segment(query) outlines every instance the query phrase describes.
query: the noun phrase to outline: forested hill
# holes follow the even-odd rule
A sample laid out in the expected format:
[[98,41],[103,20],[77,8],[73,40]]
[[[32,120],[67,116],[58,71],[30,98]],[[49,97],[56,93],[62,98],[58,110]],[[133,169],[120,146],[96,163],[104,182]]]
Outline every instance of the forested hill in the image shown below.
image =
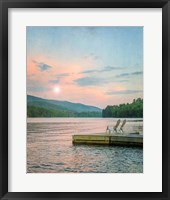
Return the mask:
[[143,118],[143,99],[139,98],[138,99],[134,99],[132,103],[122,104],[118,105],[108,106],[102,111],[102,117],[106,117],[105,118],[109,117],[113,117],[117,118],[118,117],[122,118],[120,117],[135,118]]
[[62,101],[46,99],[41,98],[33,96],[27,95],[27,116],[30,117],[102,117],[102,111],[100,108],[93,106],[86,105],[78,103],[74,103],[66,101]]
[[102,110],[99,108],[78,103],[74,103],[66,101],[60,101],[54,100],[44,99],[37,97],[28,95],[27,98],[27,116],[30,117],[100,117],[109,118],[113,117],[118,118],[116,117],[138,118],[142,118],[143,116],[143,99],[139,98],[135,100],[135,98],[132,103],[131,103],[116,105],[108,105],[106,108]]

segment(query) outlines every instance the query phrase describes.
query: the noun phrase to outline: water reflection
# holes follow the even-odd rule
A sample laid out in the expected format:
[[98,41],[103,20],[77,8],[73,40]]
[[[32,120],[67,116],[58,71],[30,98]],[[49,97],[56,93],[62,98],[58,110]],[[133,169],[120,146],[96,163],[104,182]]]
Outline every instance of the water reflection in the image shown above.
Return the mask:
[[[110,146],[93,146],[84,145],[72,146],[72,134],[79,134],[100,133],[105,131],[107,125],[114,125],[117,119],[105,119],[71,118],[51,118],[47,119],[41,118],[42,119],[35,118],[37,119],[28,119],[27,128],[27,172],[30,173],[143,173],[143,149],[139,148]],[[125,132],[134,131],[139,131],[141,135],[143,131],[143,124],[142,120],[135,121],[135,119],[128,120],[125,128]]]

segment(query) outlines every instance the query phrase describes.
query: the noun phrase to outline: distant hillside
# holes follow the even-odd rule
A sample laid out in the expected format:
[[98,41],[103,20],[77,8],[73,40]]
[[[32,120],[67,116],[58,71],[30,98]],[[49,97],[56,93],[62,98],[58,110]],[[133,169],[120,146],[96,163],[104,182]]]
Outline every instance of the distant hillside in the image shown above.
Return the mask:
[[27,95],[27,116],[30,117],[101,117],[102,115],[102,110],[99,108],[92,106],[82,104],[78,103],[74,103],[66,101],[62,101],[45,99],[33,96]]

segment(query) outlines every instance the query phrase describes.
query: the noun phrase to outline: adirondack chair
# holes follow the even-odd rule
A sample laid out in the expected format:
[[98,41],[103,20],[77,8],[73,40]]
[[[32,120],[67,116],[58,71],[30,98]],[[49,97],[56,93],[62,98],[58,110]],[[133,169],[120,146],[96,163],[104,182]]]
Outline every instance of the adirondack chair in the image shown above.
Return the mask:
[[121,121],[120,119],[119,119],[116,124],[113,128],[114,131],[117,132],[117,129]]
[[126,122],[126,118],[122,123],[121,127],[120,127],[119,131],[123,133],[123,131],[124,133],[123,128]]
[[114,131],[117,132],[117,129],[121,121],[120,122],[120,118],[116,123],[116,125],[111,129],[108,125],[106,131],[106,132],[110,131],[108,132],[110,133]]

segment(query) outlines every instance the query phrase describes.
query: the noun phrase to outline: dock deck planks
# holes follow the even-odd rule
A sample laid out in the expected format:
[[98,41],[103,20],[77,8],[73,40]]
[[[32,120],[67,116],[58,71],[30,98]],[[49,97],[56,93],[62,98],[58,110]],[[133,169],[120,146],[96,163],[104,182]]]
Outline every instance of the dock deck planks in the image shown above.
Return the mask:
[[138,146],[143,147],[143,135],[139,135],[138,133],[131,133],[124,135],[120,134],[116,134],[100,133],[102,134],[97,134],[79,135],[73,135],[72,140],[73,144],[94,144],[109,145],[113,145],[130,146]]

